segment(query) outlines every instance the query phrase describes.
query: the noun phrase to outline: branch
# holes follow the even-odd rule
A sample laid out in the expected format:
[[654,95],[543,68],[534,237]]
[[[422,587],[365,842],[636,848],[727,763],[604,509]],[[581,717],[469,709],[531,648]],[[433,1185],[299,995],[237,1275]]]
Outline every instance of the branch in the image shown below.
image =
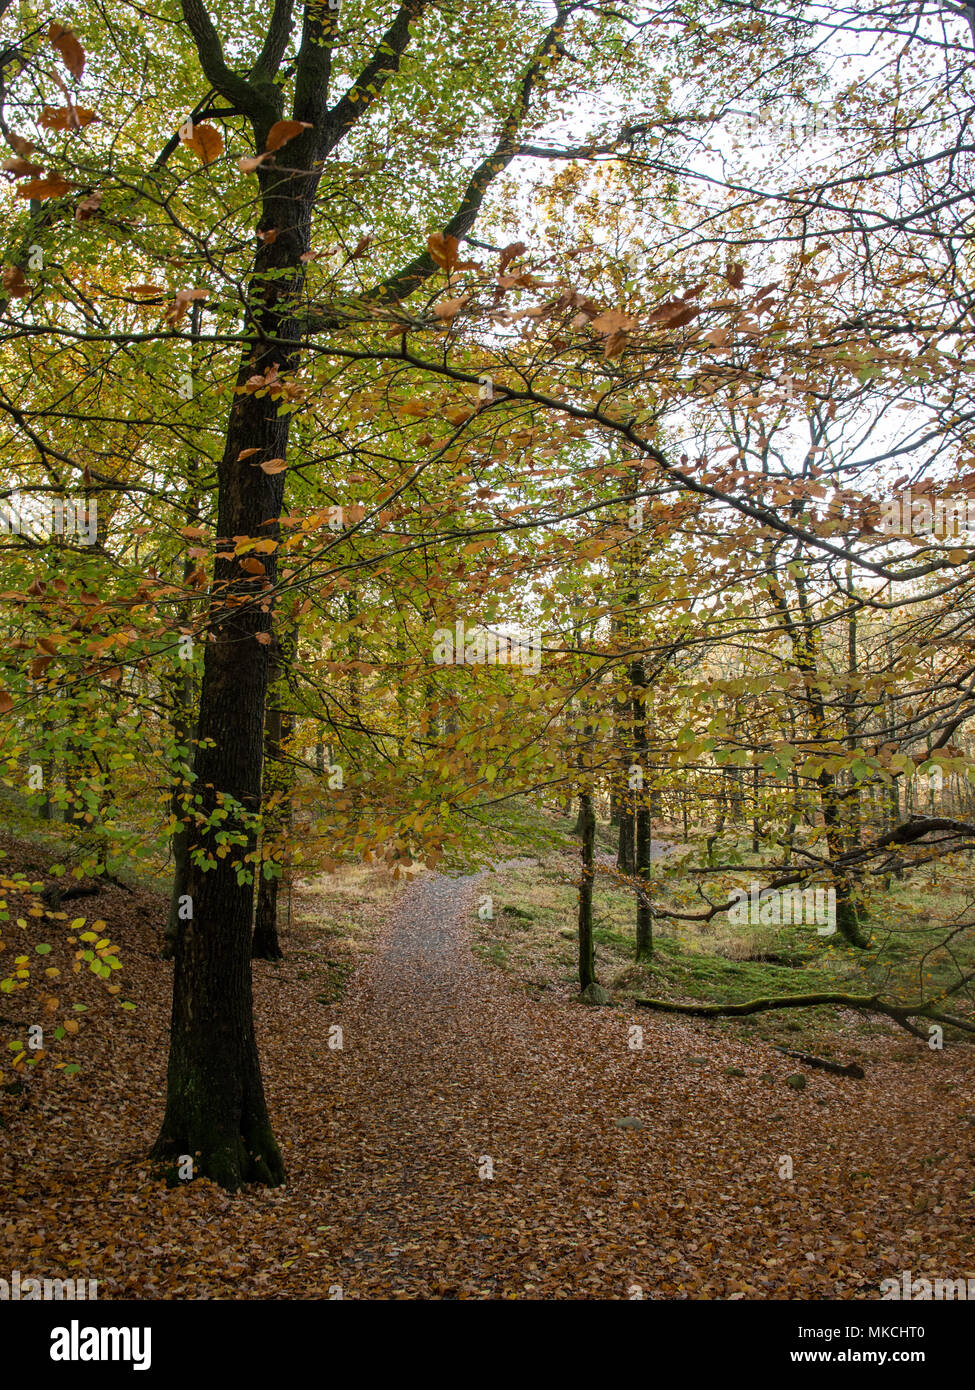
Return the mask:
[[[558,50],[565,19],[572,6],[559,6],[555,19],[540,44],[521,83],[515,103],[505,122],[494,151],[477,166],[465,190],[457,211],[443,229],[444,236],[463,237],[473,226],[488,189],[493,181],[521,151],[514,139],[527,113],[536,83]],[[368,291],[365,298],[374,302],[386,302],[407,297],[423,284],[439,267],[428,252],[423,252],[395,274]]]
[[215,89],[236,107],[257,122],[272,122],[277,118],[278,112],[273,102],[245,78],[228,67],[218,33],[202,0],[181,0],[182,12],[193,38],[204,75]]
[[[411,40],[410,24],[420,16],[432,0],[405,0],[393,22],[379,41],[373,57],[355,82],[327,114],[325,121],[327,132],[325,155],[333,149],[379,97],[390,77],[398,71],[400,61]],[[299,95],[296,89],[295,113],[297,119],[313,119],[308,115],[303,115],[298,111]]]
[[274,0],[274,6],[263,47],[251,71],[250,78],[268,82],[273,81],[277,74],[292,33],[293,23],[293,0]]
[[635,998],[632,1003],[658,1011],[705,1018],[722,1017],[741,1017],[776,1009],[814,1007],[822,1005],[835,1005],[869,1013],[878,1013],[890,1018],[917,1038],[927,1041],[926,1035],[909,1020],[915,1017],[924,1017],[936,1022],[947,1023],[975,1032],[975,1024],[962,1023],[938,1014],[927,1004],[899,1007],[885,1003],[878,995],[852,995],[841,993],[808,993],[756,999],[738,1004],[684,1004],[662,1000]]

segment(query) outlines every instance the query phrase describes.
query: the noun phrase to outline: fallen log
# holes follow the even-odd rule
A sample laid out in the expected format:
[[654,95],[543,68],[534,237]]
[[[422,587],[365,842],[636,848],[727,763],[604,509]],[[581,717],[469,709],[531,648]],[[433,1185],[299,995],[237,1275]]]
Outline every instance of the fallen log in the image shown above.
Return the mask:
[[854,1063],[843,1065],[821,1058],[776,1045],[775,1050],[784,1055],[800,1061],[808,1066],[825,1070],[834,1074],[861,1079],[865,1079],[865,1072],[858,1064]]

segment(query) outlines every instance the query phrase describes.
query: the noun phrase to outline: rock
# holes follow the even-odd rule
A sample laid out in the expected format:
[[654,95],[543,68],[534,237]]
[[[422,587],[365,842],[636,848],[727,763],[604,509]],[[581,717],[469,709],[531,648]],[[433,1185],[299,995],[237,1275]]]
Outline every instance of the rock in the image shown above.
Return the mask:
[[703,1057],[694,1056],[690,1056],[685,1059],[689,1064],[702,1065],[707,1065],[708,1059]]
[[760,1076],[760,1080],[768,1082],[773,1082],[777,1079],[774,1073],[768,1072],[763,1072]]
[[565,939],[570,940],[575,939],[576,935],[576,932],[570,929],[562,929],[560,932],[560,936]]
[[743,1077],[747,1074],[743,1069],[733,1066],[724,1068],[724,1075],[730,1077]]
[[807,1079],[805,1075],[801,1073],[794,1073],[786,1077],[786,1084],[795,1091],[801,1091],[805,1089],[807,1083]]
[[640,1130],[645,1127],[644,1123],[637,1118],[631,1117],[616,1118],[614,1122],[618,1128],[629,1130]]
[[604,1005],[609,1003],[610,999],[609,993],[604,987],[593,981],[582,993],[582,999],[587,1003],[593,1005]]

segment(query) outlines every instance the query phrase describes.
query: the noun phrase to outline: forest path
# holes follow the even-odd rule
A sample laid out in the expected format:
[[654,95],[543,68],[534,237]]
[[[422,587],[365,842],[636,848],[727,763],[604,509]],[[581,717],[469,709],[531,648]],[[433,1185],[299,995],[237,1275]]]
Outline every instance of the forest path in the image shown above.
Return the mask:
[[[850,1082],[817,1075],[799,1099],[782,1084],[789,1065],[765,1046],[739,1041],[697,1022],[535,999],[471,954],[466,925],[490,876],[420,878],[398,904],[386,941],[334,1016],[344,1029],[343,1048],[331,1054],[337,1069],[324,1084],[328,1120],[323,1135],[308,1137],[322,1168],[304,1146],[303,1166],[315,1163],[318,1192],[304,1194],[322,1203],[318,1269],[326,1285],[341,1285],[344,1297],[629,1297],[635,1285],[648,1297],[714,1296],[747,1289],[768,1296],[782,1278],[819,1290],[823,1269],[807,1257],[820,1244],[809,1222],[829,1221],[831,1233],[855,1222],[823,1176],[821,1158],[833,1110],[848,1106]],[[799,1211],[791,1188],[777,1175],[777,1155],[788,1152],[818,1174],[819,1195]],[[643,1050],[628,1046],[634,1021],[644,1028]],[[764,1071],[781,1073],[776,1089],[758,1081]],[[746,1081],[724,1074],[733,1065]]]

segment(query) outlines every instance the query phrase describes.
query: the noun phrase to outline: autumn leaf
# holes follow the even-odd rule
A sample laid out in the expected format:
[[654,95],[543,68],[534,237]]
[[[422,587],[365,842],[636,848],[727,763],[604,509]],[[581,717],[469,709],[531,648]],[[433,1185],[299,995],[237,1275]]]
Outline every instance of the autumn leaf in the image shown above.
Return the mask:
[[168,306],[164,315],[164,322],[173,327],[177,326],[187,312],[191,302],[206,300],[209,292],[204,289],[185,289],[178,291],[172,304]]
[[33,180],[17,185],[16,196],[20,198],[42,201],[48,198],[63,196],[69,192],[72,186],[57,173],[44,179]]
[[427,240],[427,247],[430,254],[435,263],[450,274],[456,266],[459,258],[459,242],[455,236],[438,232],[430,235]]
[[262,562],[249,556],[241,561],[241,569],[250,574],[257,576],[262,576],[266,574],[266,568]]
[[214,126],[206,122],[200,123],[190,122],[179,131],[180,141],[195,152],[204,166],[213,163],[224,150],[224,141],[222,133]]
[[462,309],[470,297],[468,294],[460,297],[442,301],[434,306],[434,316],[440,321],[448,321],[454,318]]
[[100,207],[103,195],[101,190],[97,190],[77,204],[75,211],[75,221],[84,222],[93,217]]
[[731,264],[724,273],[724,277],[729,284],[735,289],[740,289],[744,283],[744,267],[740,264]]
[[38,119],[38,124],[47,129],[58,131],[78,130],[100,119],[93,110],[79,106],[52,107],[44,105]]
[[241,450],[236,457],[238,462],[242,461],[260,452],[260,449],[256,447],[252,447]]
[[52,21],[48,30],[48,38],[59,53],[67,69],[77,81],[81,78],[85,65],[85,53],[73,31],[57,23]]
[[270,156],[266,153],[259,156],[244,156],[238,159],[237,163],[240,170],[245,173],[253,173],[265,163]]
[[591,322],[592,328],[598,333],[609,336],[621,332],[627,332],[637,327],[639,322],[636,318],[616,309],[611,309],[595,317]]
[[18,177],[35,176],[43,171],[41,166],[19,157],[4,159],[2,166],[3,171]]
[[263,472],[270,475],[282,473],[286,470],[287,464],[285,458],[273,458],[271,459],[262,461],[259,466]]
[[36,152],[36,146],[24,137],[10,131],[6,136],[8,143],[18,156],[27,159]]
[[11,298],[21,298],[30,296],[32,287],[19,267],[4,268],[2,279],[4,289]]
[[500,254],[499,275],[504,273],[510,263],[522,255],[527,249],[526,243],[520,241],[516,241],[503,248]]
[[281,120],[274,123],[269,131],[265,147],[266,152],[271,153],[282,147],[307,129],[312,129],[312,123],[295,120]]
[[0,689],[0,715],[8,713],[14,706],[14,701],[9,692],[5,689]]

